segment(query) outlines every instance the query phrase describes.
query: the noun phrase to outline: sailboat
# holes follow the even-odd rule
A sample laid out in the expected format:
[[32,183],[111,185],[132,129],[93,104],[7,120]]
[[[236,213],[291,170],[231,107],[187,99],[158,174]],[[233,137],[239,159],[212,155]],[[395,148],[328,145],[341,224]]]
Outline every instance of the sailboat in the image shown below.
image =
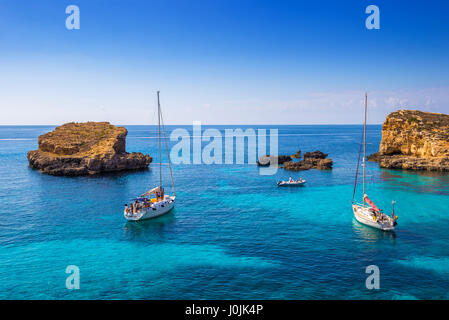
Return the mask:
[[[134,201],[129,207],[125,206],[124,215],[125,219],[129,221],[138,221],[158,217],[164,215],[174,208],[176,195],[174,186],[173,175],[170,161],[169,152],[167,144],[165,130],[160,103],[160,92],[157,90],[158,110],[158,133],[159,155],[159,185],[144,193],[140,197],[133,199]],[[173,195],[166,194],[162,182],[162,168],[161,145],[161,126],[164,136],[164,140],[167,156],[170,173]]]
[[[393,212],[391,217],[383,213],[368,196],[365,191],[365,184],[366,150],[366,132],[367,110],[367,95],[365,92],[365,98],[364,121],[362,140],[360,147],[357,165],[352,202],[352,207],[355,219],[365,225],[385,231],[394,231],[397,224],[397,217],[394,212],[394,201],[392,202],[393,206]],[[362,161],[363,175],[363,195],[362,204],[356,203],[354,201],[356,189],[362,144],[363,144],[363,157]]]

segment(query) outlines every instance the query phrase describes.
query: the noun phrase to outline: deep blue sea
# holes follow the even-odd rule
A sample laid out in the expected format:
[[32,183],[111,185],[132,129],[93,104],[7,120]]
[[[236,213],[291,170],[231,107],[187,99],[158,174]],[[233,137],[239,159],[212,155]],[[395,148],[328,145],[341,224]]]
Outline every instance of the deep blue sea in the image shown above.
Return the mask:
[[[255,164],[225,165],[174,165],[174,176],[177,195],[176,208],[170,213],[157,219],[136,223],[125,222],[123,215],[123,204],[159,183],[156,128],[151,126],[128,126],[127,150],[148,153],[155,159],[149,170],[84,177],[58,177],[45,175],[28,167],[26,152],[37,148],[37,137],[55,126],[0,126],[0,299],[449,299],[449,175],[441,175],[379,169],[377,163],[367,163],[367,193],[377,205],[391,213],[391,201],[395,199],[399,225],[395,233],[386,233],[361,225],[354,220],[351,205],[354,177],[361,134],[361,126],[342,125],[292,126],[245,126],[245,128],[279,128],[279,154],[292,154],[299,150],[306,151],[322,150],[334,160],[334,168],[330,171],[310,170],[296,173],[280,170],[273,176],[260,175]],[[380,290],[367,290],[365,268],[376,264],[380,270]],[[80,290],[66,289],[66,268],[70,264],[80,268]],[[381,136],[381,125],[368,126],[368,154],[377,151]],[[278,188],[275,181],[290,177],[307,179],[307,185],[300,188]],[[166,155],[163,154],[163,177],[169,190],[169,176]],[[232,126],[218,126],[221,131]],[[169,132],[178,127],[168,126]]]

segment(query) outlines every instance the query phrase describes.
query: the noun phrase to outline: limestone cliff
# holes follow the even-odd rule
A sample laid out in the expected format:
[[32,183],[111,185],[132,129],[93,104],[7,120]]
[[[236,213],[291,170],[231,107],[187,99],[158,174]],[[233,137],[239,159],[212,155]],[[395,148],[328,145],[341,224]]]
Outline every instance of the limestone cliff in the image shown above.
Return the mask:
[[127,130],[123,127],[116,127],[107,122],[88,122],[86,123],[68,123],[58,127],[51,131],[38,137],[38,150],[29,151],[27,155],[30,166],[40,170],[45,173],[53,175],[71,175],[69,176],[94,174],[104,172],[139,169],[148,167],[152,160],[151,156],[140,153],[126,153],[126,140]]
[[381,167],[416,170],[443,171],[449,171],[449,115],[411,110],[401,110],[392,113],[387,116],[382,128],[382,137],[379,152],[369,156],[367,160],[378,161]]

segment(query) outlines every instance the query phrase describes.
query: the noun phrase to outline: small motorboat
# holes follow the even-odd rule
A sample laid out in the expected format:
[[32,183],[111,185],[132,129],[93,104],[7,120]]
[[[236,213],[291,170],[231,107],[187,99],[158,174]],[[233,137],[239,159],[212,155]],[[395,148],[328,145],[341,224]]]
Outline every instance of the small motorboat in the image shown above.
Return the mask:
[[278,181],[277,184],[279,187],[282,186],[303,186],[306,182],[306,180],[302,180],[302,179],[300,180],[292,180],[282,181]]

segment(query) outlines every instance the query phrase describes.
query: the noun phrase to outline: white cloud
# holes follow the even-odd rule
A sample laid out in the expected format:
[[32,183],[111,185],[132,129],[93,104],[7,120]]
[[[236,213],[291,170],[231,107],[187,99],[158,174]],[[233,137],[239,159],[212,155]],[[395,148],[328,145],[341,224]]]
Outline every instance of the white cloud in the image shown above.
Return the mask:
[[[272,107],[276,105],[276,101],[262,101],[255,103],[259,111],[258,123],[263,123],[260,119],[264,118],[267,123],[304,123],[319,124],[334,123],[338,124],[353,123],[360,123],[363,118],[364,91],[342,91],[340,92],[315,92],[304,94],[298,99],[292,99],[278,102],[279,108]],[[445,113],[449,113],[449,87],[438,87],[440,88],[412,89],[403,89],[396,91],[376,91],[368,92],[369,123],[382,123],[386,115],[394,111],[401,109],[414,109],[432,112]],[[246,123],[252,123],[251,120]]]
[[[234,99],[229,99],[229,94],[211,95],[199,92],[188,96],[169,89],[170,95],[163,96],[164,119],[166,124],[191,124],[193,120],[201,121],[205,124],[354,124],[361,123],[363,119],[364,92],[355,90],[294,93],[268,92],[261,87],[259,96],[244,92]],[[118,124],[152,124],[155,102],[149,100],[148,94],[143,94],[135,88],[124,93],[111,93],[109,97],[102,94],[92,94],[88,96],[46,94],[42,93],[27,97],[11,93],[8,99],[8,92],[3,96],[2,111],[7,115],[0,124],[59,124],[70,121],[108,121]],[[393,91],[380,90],[368,92],[369,110],[368,117],[369,123],[382,123],[388,113],[401,109],[415,109],[432,112],[449,113],[449,86],[444,87],[417,89],[404,89]]]

